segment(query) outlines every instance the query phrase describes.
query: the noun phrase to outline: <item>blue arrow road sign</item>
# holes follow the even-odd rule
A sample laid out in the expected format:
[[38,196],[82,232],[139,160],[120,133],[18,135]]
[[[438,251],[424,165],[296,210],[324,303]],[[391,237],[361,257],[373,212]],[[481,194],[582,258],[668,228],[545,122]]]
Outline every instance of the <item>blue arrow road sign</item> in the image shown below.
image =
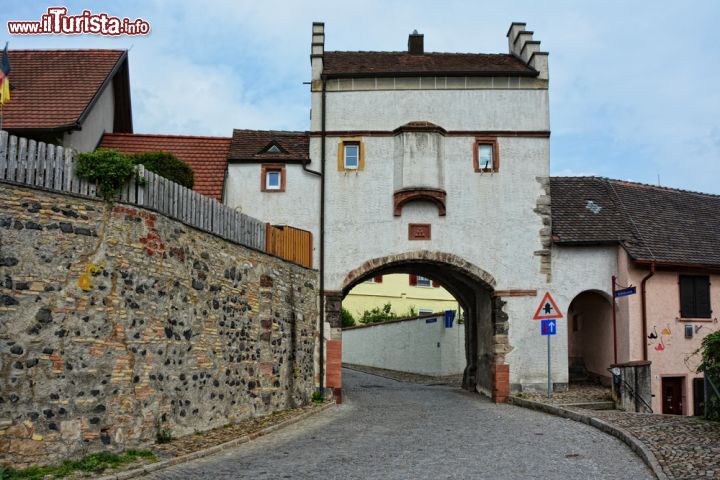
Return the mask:
[[550,320],[542,320],[541,323],[541,333],[543,336],[550,335],[555,335],[556,333],[556,320],[552,319]]

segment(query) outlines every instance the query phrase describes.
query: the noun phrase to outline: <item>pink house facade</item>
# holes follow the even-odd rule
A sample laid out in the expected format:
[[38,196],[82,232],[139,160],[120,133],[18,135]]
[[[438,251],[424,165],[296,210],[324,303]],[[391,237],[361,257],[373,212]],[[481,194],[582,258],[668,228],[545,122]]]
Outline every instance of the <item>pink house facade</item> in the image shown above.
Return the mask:
[[635,294],[616,297],[614,322],[612,302],[612,280],[600,278],[599,288],[585,290],[573,297],[568,306],[567,329],[569,382],[593,378],[607,384],[613,380],[609,368],[616,364],[649,362],[651,393],[643,399],[655,413],[690,415],[702,415],[703,375],[697,372],[700,357],[696,353],[706,335],[720,329],[720,211],[720,196],[671,189],[593,177],[556,177],[552,179],[553,240],[555,249],[573,253],[575,259],[584,257],[590,265],[598,255],[615,262],[616,290],[635,287]]

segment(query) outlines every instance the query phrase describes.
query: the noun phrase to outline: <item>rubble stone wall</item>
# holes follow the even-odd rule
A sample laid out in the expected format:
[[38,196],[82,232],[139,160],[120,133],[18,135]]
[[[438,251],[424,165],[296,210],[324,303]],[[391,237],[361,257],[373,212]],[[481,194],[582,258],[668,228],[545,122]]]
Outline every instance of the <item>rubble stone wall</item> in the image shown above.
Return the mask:
[[317,316],[317,272],[235,244],[143,209],[0,183],[0,463],[21,467],[33,464],[44,464],[101,450],[119,450],[151,444],[161,430],[180,436],[309,402],[314,385],[314,353]]

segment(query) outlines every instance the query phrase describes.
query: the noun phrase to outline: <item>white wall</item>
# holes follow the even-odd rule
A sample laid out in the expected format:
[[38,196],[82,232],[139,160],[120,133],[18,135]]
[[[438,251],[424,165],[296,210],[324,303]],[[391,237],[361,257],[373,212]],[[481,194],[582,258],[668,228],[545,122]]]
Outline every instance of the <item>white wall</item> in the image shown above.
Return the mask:
[[[440,217],[436,206],[428,203],[410,203],[405,206],[400,217],[393,216],[393,193],[398,185],[413,186],[398,178],[396,138],[392,136],[365,136],[365,170],[357,173],[338,172],[336,166],[337,144],[343,140],[340,136],[327,138],[326,290],[341,290],[346,274],[369,260],[406,252],[426,250],[453,253],[493,276],[498,290],[527,289],[552,290],[540,268],[540,258],[533,253],[543,249],[539,232],[544,227],[541,216],[535,212],[538,198],[546,193],[537,178],[549,176],[549,138],[507,135],[498,137],[500,167],[497,173],[476,173],[473,167],[473,148],[477,131],[536,131],[549,129],[548,90],[477,90],[406,90],[327,93],[327,130],[391,131],[411,121],[430,121],[449,131],[468,131],[467,135],[447,135],[442,137],[437,184],[447,191],[447,215]],[[546,356],[545,343],[540,339],[538,322],[531,320],[540,297],[508,297],[505,309],[510,319],[509,342],[514,350],[506,357],[510,367],[511,383],[544,383],[545,376],[542,359]],[[408,223],[428,223],[432,225],[432,239],[428,241],[408,241]],[[567,346],[563,336],[564,345],[557,356],[556,382],[567,382]],[[311,158],[320,158],[320,139],[314,136],[311,140]],[[314,92],[313,112],[319,112],[319,94]],[[313,129],[319,129],[319,116],[314,114]],[[430,179],[422,177],[422,183],[433,184]]]
[[[548,101],[548,91],[543,89],[469,89],[465,90],[395,90],[327,92],[327,130],[392,130],[405,123],[416,120],[429,121],[449,130],[549,130]],[[314,93],[312,129],[319,132],[321,116],[314,113],[322,111],[318,93]]]
[[113,132],[114,124],[114,112],[115,104],[113,86],[111,81],[95,103],[81,126],[81,130],[76,130],[66,133],[63,139],[63,145],[74,149],[79,152],[93,151],[97,146],[104,132]]
[[313,232],[313,265],[316,269],[319,264],[317,247],[319,238],[319,178],[304,171],[300,164],[286,164],[286,188],[284,192],[261,192],[261,163],[229,163],[225,195],[225,204],[255,218],[274,224],[284,224]]
[[427,323],[425,318],[413,320],[380,324],[344,330],[342,347],[343,362],[418,374],[437,376],[462,374],[465,367],[464,325],[458,324],[456,318],[452,328],[444,328],[444,318],[440,315],[434,323]]

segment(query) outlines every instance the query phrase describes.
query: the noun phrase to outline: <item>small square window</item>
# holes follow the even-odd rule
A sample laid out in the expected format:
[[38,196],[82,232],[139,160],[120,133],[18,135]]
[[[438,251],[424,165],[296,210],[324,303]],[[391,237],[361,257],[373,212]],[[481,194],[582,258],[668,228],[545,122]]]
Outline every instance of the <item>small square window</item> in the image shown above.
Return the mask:
[[344,144],[344,168],[350,170],[357,170],[359,167],[359,144]]
[[281,187],[281,171],[268,171],[266,175],[266,188],[269,190],[279,190]]
[[432,287],[432,281],[429,279],[425,277],[417,275],[417,283],[416,285],[420,287]]
[[261,173],[261,191],[266,192],[285,192],[285,170],[284,165],[263,165]]
[[484,144],[480,143],[477,145],[478,151],[478,161],[480,169],[489,171],[493,170],[493,144]]
[[499,156],[497,139],[493,137],[482,137],[480,138],[476,138],[474,145],[473,160],[474,170],[477,172],[497,172],[499,169]]
[[428,315],[434,313],[433,309],[421,308],[418,309],[418,314],[421,315]]

